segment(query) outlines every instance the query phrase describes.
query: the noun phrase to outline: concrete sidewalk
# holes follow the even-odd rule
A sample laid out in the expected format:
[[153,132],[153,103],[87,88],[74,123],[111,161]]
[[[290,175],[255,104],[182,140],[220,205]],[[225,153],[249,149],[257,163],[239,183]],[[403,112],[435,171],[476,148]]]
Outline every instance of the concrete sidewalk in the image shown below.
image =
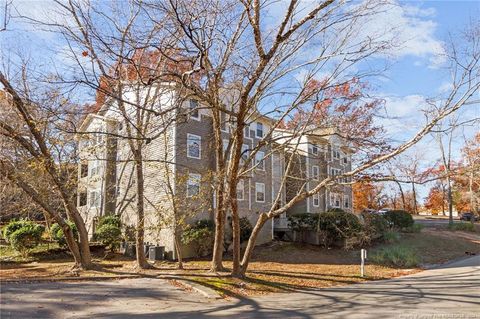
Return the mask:
[[172,286],[163,279],[128,279],[111,282],[89,282],[4,284],[1,288],[1,318],[220,318],[230,316],[237,318],[460,318],[480,318],[480,255],[413,275],[395,279],[326,289],[315,289],[303,292],[286,294],[275,294],[254,298],[247,298],[231,301],[220,300],[212,301],[194,293],[185,292]]

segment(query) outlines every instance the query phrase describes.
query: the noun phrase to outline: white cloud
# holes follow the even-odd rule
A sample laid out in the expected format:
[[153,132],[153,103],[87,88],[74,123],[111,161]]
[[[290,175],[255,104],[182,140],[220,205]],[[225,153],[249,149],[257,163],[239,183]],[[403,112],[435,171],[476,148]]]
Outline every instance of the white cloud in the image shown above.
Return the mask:
[[433,19],[436,13],[434,8],[422,8],[412,5],[402,5],[393,0],[379,12],[373,16],[369,17],[362,26],[361,36],[377,35],[382,34],[385,40],[393,40],[396,45],[388,54],[394,57],[413,56],[426,59],[428,64],[432,67],[436,67],[444,62],[442,55],[444,51],[443,48],[443,42],[436,38],[437,23]]
[[400,142],[411,136],[424,124],[423,119],[423,114],[422,110],[426,109],[425,97],[418,95],[410,95],[402,97],[396,96],[384,96],[385,104],[384,112],[379,115],[378,122],[383,125],[389,136],[399,142]]

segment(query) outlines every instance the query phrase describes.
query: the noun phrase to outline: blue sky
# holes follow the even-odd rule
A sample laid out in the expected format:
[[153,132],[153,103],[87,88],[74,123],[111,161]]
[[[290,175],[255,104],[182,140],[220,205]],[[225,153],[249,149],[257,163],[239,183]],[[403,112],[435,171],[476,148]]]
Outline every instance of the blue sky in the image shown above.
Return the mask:
[[[400,1],[400,6],[386,12],[375,21],[374,28],[395,25],[401,30],[399,36],[404,42],[401,48],[394,52],[389,60],[390,68],[385,72],[384,76],[373,81],[376,95],[386,100],[386,112],[396,118],[384,122],[388,127],[391,134],[398,140],[407,139],[422,123],[423,116],[421,112],[422,104],[425,98],[438,96],[448,83],[448,78],[438,54],[442,52],[442,47],[450,32],[455,33],[463,29],[470,19],[480,19],[480,0],[474,1]],[[38,61],[47,62],[52,60],[61,61],[62,57],[58,52],[63,44],[56,41],[55,36],[12,20],[9,32],[0,33],[0,47],[3,56],[11,50],[23,51]],[[52,14],[50,0],[14,0],[15,7],[23,14],[40,18]],[[430,166],[439,159],[438,147],[431,138],[427,138],[409,153],[421,153],[424,167]],[[458,155],[464,141],[463,136],[470,137],[480,130],[478,124],[459,132],[454,144],[454,154]],[[480,106],[475,104],[461,114],[463,118],[480,117]],[[426,195],[427,190],[425,186],[421,190],[422,197]]]

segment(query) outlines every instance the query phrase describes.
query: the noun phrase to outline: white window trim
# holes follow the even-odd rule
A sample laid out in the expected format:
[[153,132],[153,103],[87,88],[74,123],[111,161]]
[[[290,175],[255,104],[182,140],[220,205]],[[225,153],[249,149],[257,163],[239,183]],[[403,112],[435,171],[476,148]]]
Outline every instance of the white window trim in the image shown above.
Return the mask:
[[189,194],[189,183],[192,181],[197,181],[198,183],[198,188],[200,193],[200,187],[201,175],[196,173],[189,173],[187,181],[187,187],[186,192],[187,198],[192,197],[197,195],[199,194]]
[[193,99],[189,99],[189,106],[188,106],[190,113],[193,109],[194,110],[191,106],[191,101],[193,100],[197,102],[197,112],[198,116],[196,117],[192,115],[192,113],[188,114],[190,115],[189,118],[197,121],[201,121],[201,118],[200,109],[198,108],[200,104],[198,100]]
[[[342,203],[339,197],[340,197],[340,194],[331,192],[333,193],[330,193],[329,202],[331,207],[336,208],[341,208]],[[339,205],[336,205],[336,199],[338,199]]]
[[[266,192],[265,183],[257,183],[259,182],[255,183],[255,201],[259,203],[265,203],[266,196]],[[259,201],[257,195],[259,192],[258,190],[260,186],[263,186],[263,201]]]
[[[314,207],[319,207],[320,205],[320,198],[319,193],[314,193],[316,194],[313,194],[312,198],[312,202]],[[315,200],[317,200],[317,204],[315,204]]]
[[[261,151],[257,151],[257,152],[255,155],[255,169],[261,171],[265,171],[265,152]],[[262,165],[264,167],[261,167]],[[261,163],[261,166],[260,165]]]
[[[96,190],[92,190],[94,191],[89,191],[87,198],[87,204],[88,208],[99,208],[101,205],[101,196],[100,191]],[[96,194],[94,199],[95,199],[94,203],[92,205],[92,194]]]
[[[256,138],[263,138],[265,133],[264,131],[265,127],[264,127],[263,123],[259,122],[256,122],[255,135]],[[258,133],[258,128],[260,124],[262,127],[262,136],[259,136]]]
[[[188,158],[201,159],[202,151],[202,149],[201,136],[200,136],[193,134],[187,133],[187,156]],[[197,139],[198,140],[199,148],[199,155],[198,157],[192,156],[189,153],[189,144],[193,139]]]

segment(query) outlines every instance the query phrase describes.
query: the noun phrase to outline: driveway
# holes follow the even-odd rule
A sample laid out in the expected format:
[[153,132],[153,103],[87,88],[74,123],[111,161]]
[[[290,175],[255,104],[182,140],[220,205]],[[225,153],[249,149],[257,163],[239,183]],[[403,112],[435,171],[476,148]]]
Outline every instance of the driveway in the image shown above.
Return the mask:
[[401,278],[327,289],[318,289],[302,292],[286,294],[275,294],[267,296],[229,301],[222,300],[212,301],[190,292],[183,292],[162,279],[128,279],[116,281],[14,284],[4,284],[1,288],[1,318],[216,318],[226,317],[245,318],[431,318],[480,318],[480,255],[446,265],[441,268],[429,270]]

